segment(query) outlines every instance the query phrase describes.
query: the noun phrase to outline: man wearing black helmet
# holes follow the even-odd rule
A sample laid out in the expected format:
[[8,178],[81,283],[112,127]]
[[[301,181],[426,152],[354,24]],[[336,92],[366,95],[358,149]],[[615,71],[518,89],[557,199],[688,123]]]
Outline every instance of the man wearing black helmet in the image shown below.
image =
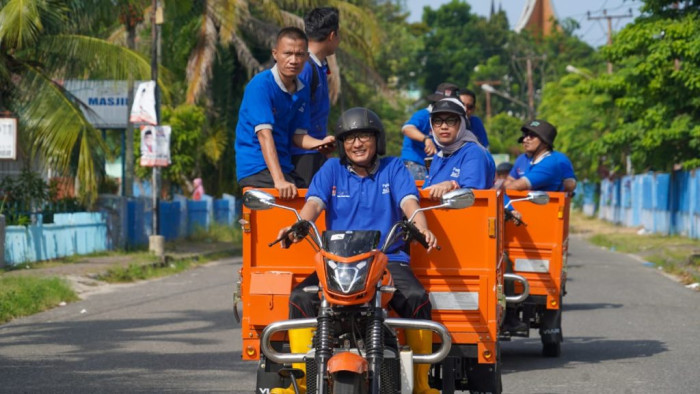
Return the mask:
[[[300,212],[302,219],[315,221],[322,211],[326,211],[326,229],[331,230],[381,230],[380,245],[384,242],[393,224],[401,220],[402,216],[410,217],[419,207],[418,193],[413,178],[400,159],[393,157],[379,157],[385,153],[386,145],[385,133],[382,123],[375,113],[365,108],[352,108],[342,114],[334,128],[340,158],[330,158],[314,177],[306,195],[306,202]],[[403,240],[399,240],[386,251],[389,261],[388,267],[397,290],[389,304],[400,316],[431,320],[431,307],[427,293],[410,268],[408,255],[404,250]],[[319,303],[318,297],[302,290],[308,286],[319,285],[318,277],[314,272],[290,293],[290,318],[303,318],[316,316]],[[421,330],[407,330],[406,337],[414,352],[423,354],[432,352],[432,333]],[[305,350],[311,344],[312,334],[310,329],[290,330],[290,348]],[[415,392],[426,393],[438,393],[428,386],[428,364],[417,364],[414,382]],[[436,237],[428,230],[425,216],[419,211],[413,222],[425,236],[430,250],[436,246]],[[275,389],[273,393],[292,392]],[[280,236],[289,228],[280,230]],[[299,383],[305,387],[305,380]],[[301,363],[297,368],[304,368]]]
[[570,160],[562,153],[553,150],[554,141],[558,132],[554,126],[543,120],[532,120],[521,127],[523,134],[519,140],[523,145],[526,155],[529,160],[528,166],[523,171],[522,175],[516,173],[517,179],[513,175],[515,170],[522,166],[517,164],[525,161],[520,157],[516,159],[516,167],[511,172],[511,176],[506,180],[505,185],[506,189],[523,190],[558,191],[572,192],[575,188],[576,180]]

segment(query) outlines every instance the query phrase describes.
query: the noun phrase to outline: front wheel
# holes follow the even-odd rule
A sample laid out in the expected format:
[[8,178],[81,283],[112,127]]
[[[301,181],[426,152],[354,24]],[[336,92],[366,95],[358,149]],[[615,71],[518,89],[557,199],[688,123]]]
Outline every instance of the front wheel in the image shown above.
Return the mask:
[[363,394],[367,394],[367,385],[363,376],[356,373],[345,371],[341,371],[333,375],[332,394],[355,394],[359,393]]

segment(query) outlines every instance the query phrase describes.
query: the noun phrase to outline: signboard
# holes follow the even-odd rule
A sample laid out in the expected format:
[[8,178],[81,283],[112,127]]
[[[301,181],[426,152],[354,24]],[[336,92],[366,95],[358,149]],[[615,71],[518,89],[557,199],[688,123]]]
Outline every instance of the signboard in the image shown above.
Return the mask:
[[4,117],[0,119],[0,159],[11,160],[17,160],[17,133],[18,125],[17,118],[13,117]]
[[164,167],[170,165],[170,144],[171,126],[143,126],[141,129],[141,150],[140,165],[143,167]]
[[[86,119],[96,128],[102,128],[123,129],[127,127],[127,121],[130,111],[128,107],[128,93],[127,95],[128,82],[120,80],[66,80],[63,84],[65,89],[87,106],[86,108],[81,108]],[[134,81],[134,93],[136,94],[139,85],[141,81]]]

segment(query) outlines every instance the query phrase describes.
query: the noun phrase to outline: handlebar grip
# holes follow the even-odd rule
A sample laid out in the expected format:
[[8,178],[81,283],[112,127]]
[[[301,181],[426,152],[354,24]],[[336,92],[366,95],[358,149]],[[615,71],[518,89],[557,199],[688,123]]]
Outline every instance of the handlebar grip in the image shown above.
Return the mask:
[[311,227],[309,222],[305,220],[300,220],[295,223],[279,238],[272,242],[268,244],[269,248],[277,243],[282,242],[282,247],[286,249],[291,245],[288,239],[289,234],[293,232],[294,238],[300,239],[306,237],[309,233]]
[[[407,226],[406,226],[409,232],[411,237],[412,237],[422,245],[425,249],[429,249],[430,245],[427,242],[424,234],[420,232],[416,226],[412,223],[411,222],[407,222]],[[437,251],[442,249],[438,246],[436,246]]]
[[516,226],[518,226],[522,225],[527,226],[527,224],[523,221],[515,216],[510,210],[507,209],[504,211],[506,218],[504,219],[513,221]]

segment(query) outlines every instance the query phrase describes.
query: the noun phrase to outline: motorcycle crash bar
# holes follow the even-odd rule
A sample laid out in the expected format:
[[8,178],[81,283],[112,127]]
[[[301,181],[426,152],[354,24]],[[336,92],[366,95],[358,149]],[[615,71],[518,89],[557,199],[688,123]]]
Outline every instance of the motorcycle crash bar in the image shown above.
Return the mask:
[[[304,362],[306,358],[313,358],[312,352],[306,353],[281,353],[276,351],[271,345],[270,340],[275,333],[292,329],[309,328],[315,328],[317,325],[317,318],[305,318],[303,319],[294,319],[270,323],[263,331],[261,339],[261,352],[270,360],[278,364],[299,363]],[[392,318],[387,318],[384,323],[394,329],[396,328],[430,330],[440,335],[441,343],[439,348],[436,352],[428,354],[413,354],[413,362],[420,364],[433,364],[438,363],[444,359],[450,352],[452,340],[447,328],[443,325],[434,321],[414,319]]]

